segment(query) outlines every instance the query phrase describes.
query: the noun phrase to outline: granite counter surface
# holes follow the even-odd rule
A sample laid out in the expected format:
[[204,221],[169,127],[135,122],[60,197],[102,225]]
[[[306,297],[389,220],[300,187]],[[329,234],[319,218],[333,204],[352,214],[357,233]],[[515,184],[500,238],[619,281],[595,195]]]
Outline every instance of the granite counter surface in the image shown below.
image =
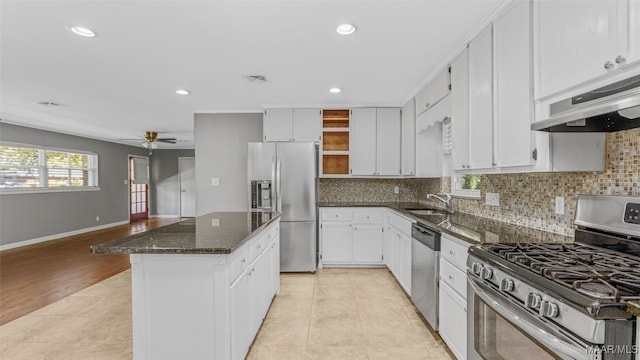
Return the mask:
[[280,213],[274,212],[215,212],[131,236],[91,246],[91,252],[97,254],[228,254],[232,252],[257,233],[265,228],[280,217]]
[[457,212],[453,214],[414,215],[406,209],[438,209],[437,207],[418,202],[333,202],[331,203],[320,203],[319,207],[386,207],[398,211],[403,215],[416,221],[436,231],[449,234],[472,244],[501,243],[570,243],[574,241],[573,237],[563,235],[517,225],[469,214]]

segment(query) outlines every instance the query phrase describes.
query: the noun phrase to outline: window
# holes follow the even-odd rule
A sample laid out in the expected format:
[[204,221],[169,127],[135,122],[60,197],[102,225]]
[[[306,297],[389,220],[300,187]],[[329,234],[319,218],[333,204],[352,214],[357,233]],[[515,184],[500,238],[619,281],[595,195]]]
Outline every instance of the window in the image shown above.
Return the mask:
[[456,175],[452,176],[452,194],[458,196],[465,197],[480,198],[481,194],[480,189],[481,179],[480,175],[470,175]]
[[94,188],[98,186],[98,176],[97,155],[92,153],[19,146],[21,145],[0,145],[0,189],[49,189]]

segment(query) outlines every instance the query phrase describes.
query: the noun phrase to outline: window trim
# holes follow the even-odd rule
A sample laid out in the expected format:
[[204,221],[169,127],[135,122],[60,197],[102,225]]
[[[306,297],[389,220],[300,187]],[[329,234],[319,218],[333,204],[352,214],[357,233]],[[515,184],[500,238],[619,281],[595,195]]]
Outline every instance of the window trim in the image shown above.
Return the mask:
[[[40,179],[40,186],[27,188],[0,188],[0,195],[9,194],[25,194],[44,193],[67,192],[90,191],[100,191],[99,180],[99,155],[95,152],[64,148],[39,146],[37,145],[4,141],[0,141],[0,146],[16,147],[39,150],[38,161],[38,168]],[[89,179],[94,181],[95,185],[87,186],[60,186],[50,187],[47,174],[46,155],[46,151],[59,152],[63,152],[77,154],[89,155],[89,163],[96,167],[89,167]]]
[[452,196],[464,198],[475,199],[481,199],[481,190],[463,189],[459,188],[458,186],[461,182],[460,178],[467,174],[460,174],[451,176],[451,192]]

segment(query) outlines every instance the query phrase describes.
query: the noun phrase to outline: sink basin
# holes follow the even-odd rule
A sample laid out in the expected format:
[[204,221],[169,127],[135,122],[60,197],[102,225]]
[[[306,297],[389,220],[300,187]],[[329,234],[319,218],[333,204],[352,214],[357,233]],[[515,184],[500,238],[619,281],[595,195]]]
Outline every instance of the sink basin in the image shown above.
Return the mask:
[[411,213],[415,215],[443,215],[447,214],[446,210],[423,209],[422,209],[404,209]]

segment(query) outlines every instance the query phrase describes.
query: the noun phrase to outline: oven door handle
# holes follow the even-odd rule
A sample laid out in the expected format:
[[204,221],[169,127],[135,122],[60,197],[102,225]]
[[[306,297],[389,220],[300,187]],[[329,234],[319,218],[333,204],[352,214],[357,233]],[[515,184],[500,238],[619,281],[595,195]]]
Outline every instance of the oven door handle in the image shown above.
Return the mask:
[[522,306],[506,298],[501,294],[497,293],[486,285],[475,280],[473,276],[469,276],[468,281],[474,292],[478,296],[489,306],[503,317],[522,329],[527,334],[551,350],[564,359],[595,359],[599,358],[599,350],[595,345],[592,351],[588,351],[587,343],[583,343],[564,334],[544,321],[533,316],[525,310],[518,307]]

